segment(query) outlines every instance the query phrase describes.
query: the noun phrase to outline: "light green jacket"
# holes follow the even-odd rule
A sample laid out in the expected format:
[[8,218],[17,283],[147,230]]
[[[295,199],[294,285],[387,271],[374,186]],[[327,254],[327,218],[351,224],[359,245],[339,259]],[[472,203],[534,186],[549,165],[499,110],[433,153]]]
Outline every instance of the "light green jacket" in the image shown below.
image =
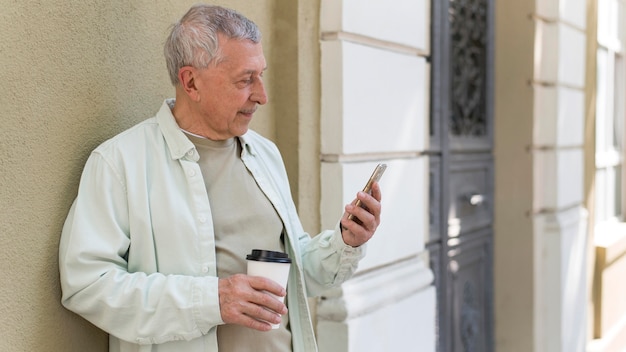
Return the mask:
[[[216,325],[223,324],[219,307],[214,236],[210,204],[198,162],[198,154],[194,146],[180,130],[170,110],[173,100],[166,100],[157,115],[105,142],[93,151],[84,168],[77,197],[71,208],[62,233],[59,255],[63,305],[110,334],[110,351],[169,351],[174,352],[217,351]],[[338,229],[326,231],[312,238],[302,228],[290,192],[288,180],[280,153],[274,144],[252,131],[239,138],[243,144],[242,160],[282,219],[287,233],[286,250],[294,260],[288,283],[288,300],[294,352],[317,351],[306,297],[316,295],[347,280],[353,273],[364,254],[364,247],[355,248],[345,245]]]

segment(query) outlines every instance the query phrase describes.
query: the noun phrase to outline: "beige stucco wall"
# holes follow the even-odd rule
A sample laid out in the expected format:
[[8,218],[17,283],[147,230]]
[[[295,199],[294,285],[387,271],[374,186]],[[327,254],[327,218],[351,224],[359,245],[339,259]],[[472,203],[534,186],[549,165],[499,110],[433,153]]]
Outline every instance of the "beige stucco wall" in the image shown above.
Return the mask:
[[494,279],[495,341],[497,351],[533,351],[533,306],[534,279],[532,270],[519,270],[533,267],[533,223],[529,214],[532,208],[533,184],[532,156],[529,149],[532,142],[533,124],[533,90],[528,80],[533,77],[534,39],[534,23],[528,17],[534,10],[534,0],[500,2],[496,3],[495,26],[495,41],[494,154],[495,160]]
[[[0,237],[2,274],[0,281],[0,351],[105,351],[107,344],[106,335],[61,306],[57,264],[57,246],[64,218],[76,193],[80,172],[89,152],[100,142],[155,113],[163,99],[173,95],[162,56],[162,45],[169,25],[182,15],[194,1],[158,2],[145,0],[125,1],[31,1],[0,0],[0,122],[0,170],[1,190]],[[315,69],[317,48],[313,39],[304,44],[302,53],[296,51],[298,36],[317,36],[317,0],[303,5],[272,0],[214,1],[238,9],[259,24],[264,34],[264,46],[269,68],[266,80],[271,102],[256,115],[252,127],[276,141],[283,150],[295,189],[300,179],[309,183],[302,199],[306,209],[305,226],[316,226],[318,217],[316,209],[318,176],[306,176],[318,168],[315,99],[318,95]],[[308,144],[298,149],[301,138]]]

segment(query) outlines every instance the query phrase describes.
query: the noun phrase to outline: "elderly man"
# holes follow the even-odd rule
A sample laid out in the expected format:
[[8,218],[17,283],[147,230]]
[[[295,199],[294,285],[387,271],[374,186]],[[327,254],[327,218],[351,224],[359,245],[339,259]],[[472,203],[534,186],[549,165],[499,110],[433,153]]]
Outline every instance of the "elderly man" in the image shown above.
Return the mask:
[[[348,205],[336,228],[312,237],[303,231],[291,195],[284,165],[276,145],[247,128],[257,108],[268,101],[262,78],[266,66],[257,25],[236,12],[219,6],[195,5],[173,27],[165,45],[165,55],[171,80],[176,90],[176,98],[165,101],[156,115],[105,142],[93,151],[85,165],[77,197],[71,208],[62,233],[59,255],[63,305],[110,334],[110,351],[316,351],[316,345],[306,298],[345,281],[352,275],[364,253],[363,245],[372,237],[380,221],[380,189],[375,183],[371,195],[360,191],[357,196],[364,206]],[[287,289],[269,279],[246,275],[245,256],[253,248],[285,252],[292,260]],[[272,329],[270,324],[280,324],[278,329]],[[270,294],[285,298],[284,303]]]

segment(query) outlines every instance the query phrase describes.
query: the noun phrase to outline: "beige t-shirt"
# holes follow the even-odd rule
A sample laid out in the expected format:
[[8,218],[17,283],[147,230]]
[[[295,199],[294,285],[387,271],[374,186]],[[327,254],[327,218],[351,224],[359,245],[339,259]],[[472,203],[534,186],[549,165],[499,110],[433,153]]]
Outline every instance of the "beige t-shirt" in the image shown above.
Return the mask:
[[[213,141],[184,131],[195,146],[200,156],[199,163],[204,179],[210,203],[214,226],[218,277],[222,278],[238,273],[246,273],[246,256],[253,249],[264,249],[278,251],[285,251],[281,236],[284,226],[272,204],[258,186],[241,159],[241,146],[237,138],[232,138],[225,141]],[[291,335],[287,316],[283,316],[280,328],[265,333],[241,326],[228,324],[219,326],[217,330],[218,344],[220,352],[237,351],[274,352],[291,351]]]

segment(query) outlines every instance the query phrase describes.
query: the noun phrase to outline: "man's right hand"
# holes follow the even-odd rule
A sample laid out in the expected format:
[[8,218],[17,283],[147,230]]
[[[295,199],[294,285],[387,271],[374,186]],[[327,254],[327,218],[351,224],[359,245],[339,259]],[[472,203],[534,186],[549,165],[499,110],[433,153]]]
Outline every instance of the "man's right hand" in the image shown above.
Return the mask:
[[268,292],[280,297],[284,297],[286,293],[285,289],[277,283],[267,278],[237,274],[226,278],[219,279],[218,287],[220,310],[222,320],[227,324],[236,324],[245,326],[260,331],[270,331],[272,326],[268,323],[277,324],[281,323],[281,315],[287,314],[287,309],[285,305],[277,299],[266,292]]

